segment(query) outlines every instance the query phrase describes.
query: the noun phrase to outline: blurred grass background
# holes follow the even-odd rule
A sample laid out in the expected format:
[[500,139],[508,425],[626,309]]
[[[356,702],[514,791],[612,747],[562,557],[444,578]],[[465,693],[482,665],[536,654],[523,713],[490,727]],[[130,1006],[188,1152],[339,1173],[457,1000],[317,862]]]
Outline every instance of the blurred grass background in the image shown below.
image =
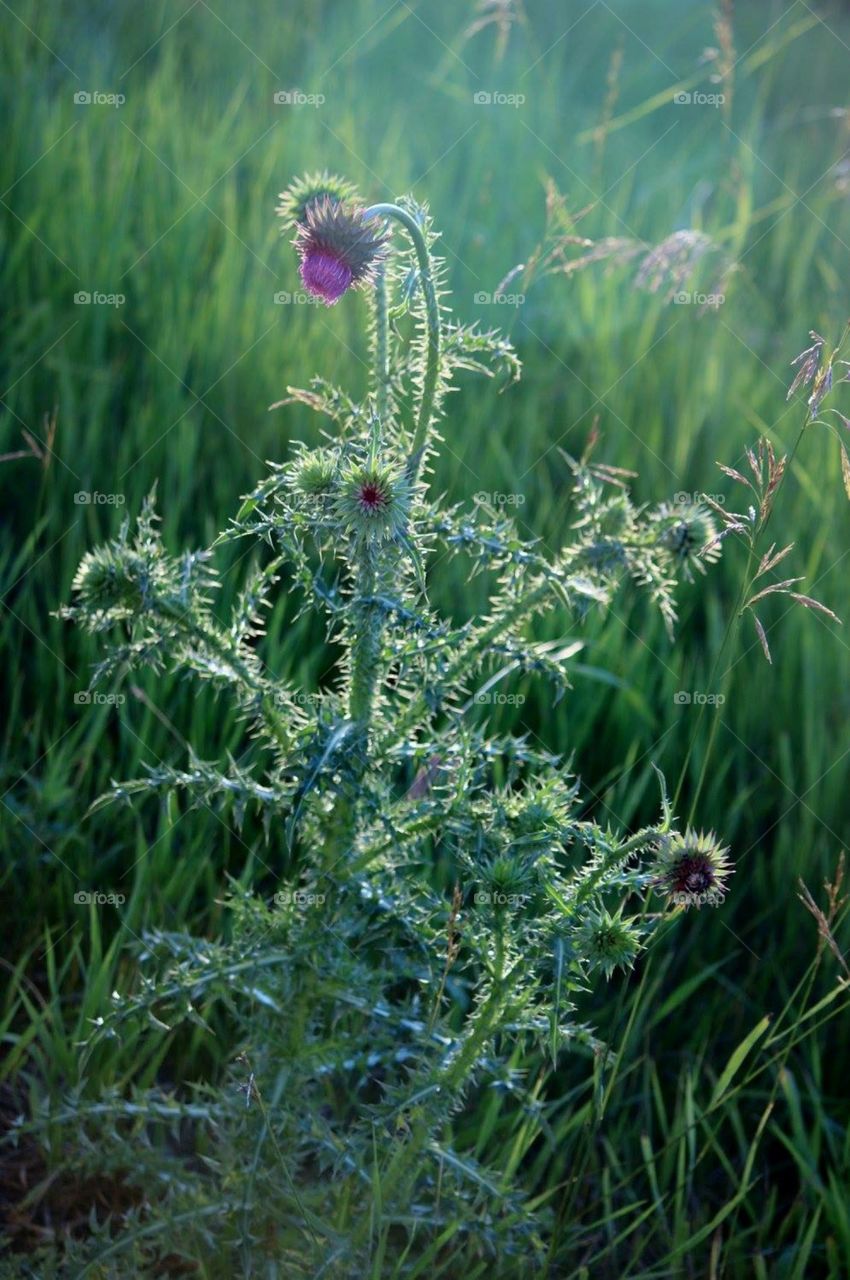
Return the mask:
[[[117,810],[86,820],[86,806],[113,778],[134,776],[143,762],[181,759],[187,739],[208,756],[239,745],[240,726],[224,705],[166,678],[133,684],[121,709],[75,704],[98,650],[54,617],[84,551],[114,531],[156,481],[166,537],[173,547],[209,541],[291,438],[319,441],[322,424],[303,408],[266,409],[317,371],[359,393],[365,384],[361,305],[354,299],[332,310],[275,304],[274,293],[297,288],[296,261],[275,227],[275,196],[296,173],[328,167],[355,179],[369,200],[410,191],[430,203],[443,237],[456,313],[509,329],[525,365],[522,383],[506,391],[470,380],[450,404],[434,485],[459,501],[478,491],[521,494],[523,528],[556,546],[569,516],[566,468],[555,446],[578,452],[598,414],[604,461],[637,470],[636,492],[647,501],[700,490],[742,500],[714,462],[736,465],[760,433],[787,451],[802,423],[802,403],[785,404],[790,365],[813,327],[834,342],[850,312],[850,116],[847,99],[850,16],[839,4],[761,3],[736,8],[726,72],[712,6],[671,0],[498,3],[257,3],[235,9],[204,1],[45,7],[17,0],[3,7],[3,111],[9,123],[0,157],[2,309],[0,451],[5,487],[0,576],[4,695],[1,917],[9,961],[25,956],[36,990],[66,992],[24,1035],[17,996],[8,1005],[10,1072],[34,1044],[51,1045],[41,1067],[57,1089],[75,1077],[74,1028],[116,979],[116,942],[150,925],[215,927],[224,871],[252,880],[259,832],[234,833],[210,814]],[[632,825],[656,810],[655,762],[674,783],[696,732],[680,806],[687,816],[696,777],[706,774],[694,819],[723,833],[739,867],[724,911],[687,919],[658,977],[657,1003],[673,1000],[677,1012],[631,1040],[643,1071],[657,1070],[673,1091],[682,1071],[718,1071],[750,1025],[782,1004],[815,953],[816,928],[796,899],[798,876],[817,888],[847,842],[850,673],[846,636],[819,616],[775,602],[764,610],[775,665],[767,666],[753,632],[721,665],[735,668],[710,757],[705,757],[712,718],[673,701],[676,689],[704,691],[744,566],[743,552],[731,546],[703,589],[684,589],[680,635],[671,646],[657,620],[622,599],[615,619],[588,627],[575,689],[553,714],[546,691],[528,687],[526,705],[499,714],[573,759],[598,812]],[[556,182],[588,237],[627,236],[653,244],[684,226],[705,230],[737,265],[717,311],[674,305],[633,286],[633,270],[597,268],[537,282],[520,308],[477,304],[541,239],[546,179]],[[797,543],[789,572],[805,574],[807,589],[846,617],[850,518],[835,439],[814,427],[799,449],[770,536]],[[823,1135],[813,1156],[778,1146],[783,1204],[819,1205],[837,1232],[823,1160],[846,1176],[850,1159],[829,1145],[849,1120],[843,1069],[850,1043],[846,1024],[804,1041],[794,1070],[816,1097],[800,1124]],[[316,682],[329,664],[318,634],[281,601],[266,644],[269,665]],[[441,579],[433,592],[448,607],[465,612],[484,605],[479,585]],[[79,888],[127,894],[125,908],[96,919],[72,900]],[[678,88],[726,94],[725,108],[672,102]],[[274,93],[294,89],[324,98],[320,105],[276,105]],[[123,306],[74,304],[78,291],[125,295]],[[122,106],[75,104],[79,91],[124,95]],[[520,107],[475,104],[479,92],[525,95]],[[122,495],[123,506],[74,503],[80,490]],[[224,602],[240,583],[236,556],[222,563]],[[630,1097],[613,1097],[609,1124],[630,1124]],[[617,1020],[620,1004],[598,1000],[597,1016]],[[551,635],[574,631],[569,618],[551,618]],[[655,1094],[647,1076],[637,1094],[651,1110]]]

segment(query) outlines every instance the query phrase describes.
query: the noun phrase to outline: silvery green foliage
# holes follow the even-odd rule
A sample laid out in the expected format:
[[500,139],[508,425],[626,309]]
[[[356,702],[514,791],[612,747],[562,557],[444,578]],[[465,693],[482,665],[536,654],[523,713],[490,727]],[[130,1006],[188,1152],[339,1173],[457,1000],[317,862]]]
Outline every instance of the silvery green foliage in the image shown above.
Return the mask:
[[[575,627],[629,584],[646,593],[672,629],[675,582],[705,550],[717,557],[712,517],[702,509],[642,508],[630,501],[624,472],[583,459],[563,459],[574,493],[571,522],[557,555],[521,534],[515,519],[483,502],[449,504],[431,494],[426,478],[446,395],[459,368],[515,380],[520,363],[500,334],[453,322],[428,212],[406,199],[374,216],[403,223],[367,297],[374,366],[373,387],[361,403],[319,378],[289,396],[324,414],[330,423],[322,449],[299,448],[261,480],[211,549],[175,556],[162,544],[151,499],[135,524],[83,560],[65,616],[105,636],[108,648],[94,678],[111,681],[143,666],[180,671],[219,688],[242,711],[247,749],[240,762],[191,756],[115,786],[101,802],[153,794],[211,808],[236,825],[250,809],[263,816],[270,864],[288,869],[272,895],[234,894],[227,941],[155,932],[143,941],[138,986],[117,994],[93,1037],[165,1036],[185,1024],[226,1026],[234,1047],[232,1076],[221,1088],[69,1101],[80,1166],[130,1168],[150,1201],[113,1236],[140,1267],[162,1249],[219,1261],[205,1275],[234,1275],[250,1256],[262,1275],[266,1258],[288,1275],[364,1276],[405,1274],[432,1247],[434,1275],[488,1254],[498,1275],[543,1256],[548,1211],[526,1204],[520,1175],[489,1165],[487,1142],[477,1151],[462,1120],[477,1097],[495,1096],[525,1119],[523,1150],[547,1138],[544,1112],[512,1054],[536,1045],[554,1066],[565,1051],[603,1049],[576,1009],[587,984],[630,967],[661,916],[647,909],[662,853],[669,861],[682,843],[664,791],[657,823],[630,835],[586,818],[579,784],[564,763],[522,736],[497,736],[487,724],[486,698],[525,677],[549,681],[557,700],[568,691],[569,649],[530,639],[532,619],[553,610]],[[300,689],[270,674],[262,621],[283,589],[321,616],[341,657],[336,678],[321,689]],[[436,612],[428,583],[456,559],[496,583],[486,615],[458,623]],[[256,561],[228,619],[216,612],[215,548],[233,540],[255,547]],[[190,1165],[168,1154],[187,1125],[201,1158]]]

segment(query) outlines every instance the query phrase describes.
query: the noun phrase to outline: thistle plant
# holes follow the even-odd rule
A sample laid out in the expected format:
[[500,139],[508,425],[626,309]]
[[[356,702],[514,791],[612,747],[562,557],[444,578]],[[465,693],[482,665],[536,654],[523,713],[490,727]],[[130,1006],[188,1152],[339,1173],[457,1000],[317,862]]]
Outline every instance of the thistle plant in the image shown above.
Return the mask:
[[[231,892],[229,932],[218,940],[150,931],[139,950],[140,982],[114,996],[84,1053],[109,1036],[137,1046],[145,1061],[183,1024],[226,1029],[234,1050],[229,1081],[164,1097],[162,1091],[74,1101],[75,1160],[108,1166],[144,1188],[146,1202],[102,1248],[151,1266],[160,1246],[194,1259],[215,1257],[222,1276],[254,1261],[292,1275],[402,1275],[428,1255],[447,1273],[471,1257],[490,1257],[499,1274],[518,1274],[545,1253],[547,1211],[524,1195],[520,1157],[547,1134],[545,1121],[515,1056],[537,1045],[552,1066],[578,1046],[606,1052],[580,1011],[591,984],[624,971],[684,907],[721,902],[731,867],[714,835],[679,829],[661,777],[657,820],[632,832],[592,818],[571,768],[529,737],[495,733],[486,711],[501,690],[533,676],[550,682],[556,701],[569,692],[571,647],[533,639],[533,620],[554,611],[572,627],[628,589],[645,595],[673,633],[676,583],[718,558],[716,517],[707,508],[634,504],[624,471],[594,460],[594,439],[580,457],[562,457],[573,491],[572,519],[562,547],[550,552],[488,501],[454,505],[432,494],[428,480],[448,392],[460,368],[515,381],[520,362],[503,336],[452,319],[430,213],[411,198],[366,207],[351,184],[323,173],[294,183],[280,199],[281,228],[294,243],[304,287],[329,306],[357,287],[368,313],[372,381],[359,402],[320,378],[286,396],[330,420],[325,442],[272,465],[211,548],[176,556],[162,543],[152,496],[108,544],[83,558],[64,617],[108,639],[94,680],[114,682],[143,667],[184,672],[232,699],[244,721],[245,750],[223,762],[191,756],[114,785],[98,804],[153,795],[185,807],[206,806],[238,829],[250,811],[263,819],[268,882]],[[263,618],[284,592],[323,618],[337,668],[322,688],[298,689],[278,673],[263,638]],[[487,1162],[494,1153],[464,1137],[462,1117],[491,1085],[528,1112],[523,1141],[511,1169]],[[455,559],[494,584],[485,616],[457,619],[439,614],[431,599],[433,584]],[[235,542],[257,556],[228,618],[216,613],[216,549]],[[175,1176],[168,1132],[187,1125],[201,1158]]]

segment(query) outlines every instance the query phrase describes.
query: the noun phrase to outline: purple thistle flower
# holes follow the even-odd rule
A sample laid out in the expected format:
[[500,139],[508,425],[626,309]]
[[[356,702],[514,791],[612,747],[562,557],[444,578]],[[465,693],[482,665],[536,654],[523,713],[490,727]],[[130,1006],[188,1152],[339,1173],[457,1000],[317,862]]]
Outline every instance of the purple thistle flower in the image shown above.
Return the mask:
[[376,265],[382,260],[385,252],[386,236],[374,234],[371,221],[364,221],[362,213],[339,201],[326,198],[312,204],[306,209],[306,222],[299,226],[293,242],[301,257],[300,272],[305,289],[329,306],[335,304],[349,288],[372,281]]
[[329,305],[333,305],[347,290],[352,285],[353,273],[344,258],[328,250],[316,246],[303,253],[300,269],[301,278],[306,290]]

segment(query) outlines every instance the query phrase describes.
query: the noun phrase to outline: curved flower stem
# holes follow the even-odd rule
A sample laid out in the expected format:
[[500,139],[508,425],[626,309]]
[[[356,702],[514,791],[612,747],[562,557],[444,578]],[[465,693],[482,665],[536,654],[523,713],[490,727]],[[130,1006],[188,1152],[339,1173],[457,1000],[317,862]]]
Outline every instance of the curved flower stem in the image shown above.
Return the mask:
[[381,203],[368,207],[363,214],[363,220],[375,217],[395,218],[407,231],[413,243],[418,262],[426,308],[426,363],[418,415],[407,469],[411,483],[415,482],[427,444],[433,414],[439,371],[441,340],[439,309],[432,273],[430,253],[421,227],[414,217],[400,206],[390,203]]

